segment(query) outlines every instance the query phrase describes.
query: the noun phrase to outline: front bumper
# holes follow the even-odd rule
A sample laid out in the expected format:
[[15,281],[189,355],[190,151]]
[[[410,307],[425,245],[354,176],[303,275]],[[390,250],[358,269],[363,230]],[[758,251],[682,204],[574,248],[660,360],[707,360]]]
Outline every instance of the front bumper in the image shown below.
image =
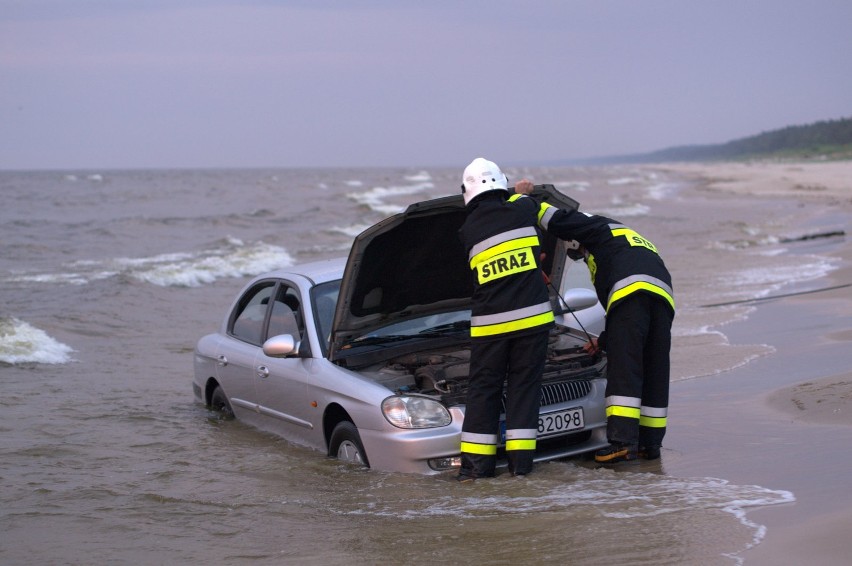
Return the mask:
[[[394,429],[391,433],[387,430],[358,430],[372,469],[385,471],[426,474],[436,474],[457,468],[460,464],[460,448],[461,430],[464,417],[464,406],[451,407],[452,423],[446,427],[414,430]],[[586,421],[585,429],[554,437],[539,439],[534,461],[542,462],[586,454],[607,446],[605,411],[602,392],[596,389],[605,387],[605,380],[596,380],[591,393],[582,403]],[[498,467],[506,466],[504,452],[501,447],[498,451]],[[557,409],[557,407],[548,407],[548,411]]]

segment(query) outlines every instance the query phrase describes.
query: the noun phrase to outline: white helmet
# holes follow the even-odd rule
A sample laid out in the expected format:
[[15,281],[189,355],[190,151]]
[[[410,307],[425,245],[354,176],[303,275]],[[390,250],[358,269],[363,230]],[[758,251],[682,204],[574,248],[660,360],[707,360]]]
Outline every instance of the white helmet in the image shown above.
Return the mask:
[[508,180],[496,164],[483,158],[475,158],[465,169],[463,175],[463,183],[461,188],[463,195],[465,205],[469,204],[472,199],[485,192],[492,190],[499,190],[508,191]]

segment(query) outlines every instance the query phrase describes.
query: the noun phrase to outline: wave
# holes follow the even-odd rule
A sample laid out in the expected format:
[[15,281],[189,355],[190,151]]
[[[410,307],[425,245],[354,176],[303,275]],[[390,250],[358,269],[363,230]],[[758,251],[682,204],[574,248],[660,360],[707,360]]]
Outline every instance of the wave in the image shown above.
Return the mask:
[[707,245],[708,249],[714,249],[730,251],[740,250],[755,247],[771,246],[780,243],[781,239],[777,236],[762,233],[760,229],[756,227],[745,225],[739,226],[739,231],[743,233],[744,237],[730,240],[710,241]]
[[385,202],[388,198],[417,194],[435,187],[431,181],[423,181],[407,186],[375,187],[365,192],[349,193],[346,196],[357,203],[368,208],[373,211],[389,216],[401,212],[407,205],[393,204]]
[[[766,246],[772,246],[778,244],[800,244],[812,241],[830,241],[836,238],[843,238],[847,235],[844,227],[827,227],[819,231],[796,232],[785,235],[778,235],[762,234],[761,228],[750,226],[744,224],[738,228],[744,233],[745,237],[731,240],[713,241],[708,244],[709,249],[735,250]],[[778,255],[786,252],[787,248],[781,248],[774,250],[764,251],[760,253]]]
[[[331,505],[332,513],[354,516],[381,516],[404,520],[444,517],[473,521],[489,517],[534,516],[564,517],[569,521],[583,517],[581,522],[596,530],[619,529],[619,525],[635,524],[639,521],[653,521],[664,532],[686,522],[705,523],[718,511],[727,513],[751,532],[751,540],[740,550],[724,555],[738,563],[742,552],[759,544],[766,534],[766,527],[748,519],[745,512],[750,508],[790,503],[797,500],[792,492],[753,485],[737,485],[715,477],[675,477],[653,472],[624,473],[603,468],[592,469],[562,462],[554,462],[538,468],[535,474],[520,482],[506,475],[466,490],[450,490],[432,478],[432,485],[404,485],[393,477],[384,476],[379,480],[367,478],[365,484],[352,490],[348,497]],[[375,497],[379,489],[382,497]]]
[[670,197],[671,194],[676,191],[679,187],[676,183],[659,183],[648,186],[644,189],[649,199],[660,201]]
[[[735,300],[741,297],[743,291],[748,292],[748,298],[758,298],[765,297],[787,286],[821,279],[834,270],[839,269],[840,259],[824,256],[800,256],[798,261],[783,264],[775,263],[761,265],[739,270],[733,274],[725,274],[709,284],[731,290],[718,294],[721,299]],[[772,258],[773,254],[767,254],[763,257]],[[761,259],[757,256],[754,263]]]
[[607,180],[607,184],[611,186],[620,186],[634,184],[641,184],[642,181],[643,180],[635,177],[621,177]]
[[403,177],[408,181],[413,182],[426,183],[430,183],[432,179],[430,174],[424,170],[416,174],[410,175]]
[[66,265],[67,270],[51,273],[16,273],[0,279],[5,282],[85,285],[93,282],[118,276],[126,276],[136,280],[164,287],[197,287],[224,278],[250,276],[292,265],[294,261],[286,249],[259,241],[247,245],[238,239],[228,237],[211,249],[193,252],[178,252],[140,258],[116,258],[105,260],[81,260]]
[[651,210],[649,206],[639,203],[623,203],[618,199],[614,199],[611,207],[599,209],[595,211],[596,214],[614,219],[618,219],[628,217],[647,216]]
[[11,364],[33,363],[52,364],[63,364],[71,361],[70,355],[74,350],[70,347],[56,340],[43,331],[13,317],[0,317],[0,362]]
[[585,192],[591,187],[591,183],[588,181],[566,181],[562,182],[555,182],[554,185],[556,185],[560,191],[564,192],[570,195],[573,192]]
[[150,258],[136,259],[122,259],[114,260],[121,265],[126,265],[130,276],[138,280],[161,286],[195,287],[211,283],[221,278],[249,276],[292,265],[294,261],[284,248],[260,242],[245,246],[241,241],[233,239],[224,247],[193,254],[167,254]]
[[[86,176],[85,178],[90,181],[95,182],[104,182],[104,176],[99,173],[94,173]],[[79,180],[78,176],[74,174],[67,174],[63,176],[63,180],[70,182],[75,182]]]
[[[391,496],[382,505],[358,506],[339,512],[347,514],[367,514],[396,516],[410,518],[439,515],[470,518],[490,515],[521,514],[540,512],[573,511],[577,505],[588,505],[596,508],[601,516],[617,519],[629,519],[705,509],[719,509],[733,513],[740,518],[742,510],[747,507],[773,505],[795,501],[794,495],[790,491],[768,489],[760,486],[732,484],[726,480],[712,477],[682,478],[653,473],[634,472],[630,474],[623,474],[604,468],[590,469],[563,463],[552,463],[553,469],[543,473],[540,469],[534,478],[527,478],[527,493],[490,491],[485,501],[480,496],[460,497],[458,493],[444,494],[443,498],[433,494],[420,501],[408,500],[410,504],[402,511]],[[572,481],[557,482],[558,477],[568,478]]]
[[357,236],[372,225],[370,224],[361,223],[348,226],[332,226],[325,231],[332,233],[337,233],[352,237],[353,238]]

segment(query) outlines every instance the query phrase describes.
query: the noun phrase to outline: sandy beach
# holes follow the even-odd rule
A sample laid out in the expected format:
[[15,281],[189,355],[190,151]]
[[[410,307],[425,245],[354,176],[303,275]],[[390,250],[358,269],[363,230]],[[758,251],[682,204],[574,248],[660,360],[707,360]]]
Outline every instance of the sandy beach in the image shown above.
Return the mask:
[[[747,319],[724,328],[731,344],[768,344],[775,352],[710,380],[699,378],[673,384],[670,414],[671,423],[663,455],[665,472],[674,475],[709,475],[791,491],[796,502],[749,511],[746,518],[766,527],[761,539],[737,558],[748,564],[848,564],[852,549],[852,478],[850,474],[852,439],[852,306],[852,272],[852,246],[848,234],[823,239],[818,252],[841,259],[840,268],[805,288],[783,289],[784,297],[755,303],[756,309]],[[852,210],[852,161],[812,163],[768,162],[744,163],[676,164],[654,167],[698,179],[703,190],[740,196],[795,199],[801,209],[832,217],[828,224],[841,224],[847,233]]]

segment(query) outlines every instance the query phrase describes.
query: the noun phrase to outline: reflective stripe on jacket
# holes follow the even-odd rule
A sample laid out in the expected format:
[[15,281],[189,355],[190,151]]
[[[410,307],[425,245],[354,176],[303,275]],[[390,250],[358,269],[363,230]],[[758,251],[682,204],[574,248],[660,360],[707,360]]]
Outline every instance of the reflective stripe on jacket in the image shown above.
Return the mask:
[[468,255],[474,286],[471,309],[471,337],[475,339],[496,339],[507,335],[536,331],[554,323],[554,317],[540,266],[540,243],[537,217],[538,205],[531,199],[518,195],[508,198],[503,191],[489,191],[475,198],[467,207],[468,215],[459,233]]
[[568,209],[560,209],[546,203],[541,203],[538,214],[539,225],[549,233],[561,239],[577,241],[586,248],[586,260],[598,298],[607,312],[621,300],[635,292],[650,293],[665,300],[674,311],[675,306],[671,277],[654,244],[630,228],[612,219]]

